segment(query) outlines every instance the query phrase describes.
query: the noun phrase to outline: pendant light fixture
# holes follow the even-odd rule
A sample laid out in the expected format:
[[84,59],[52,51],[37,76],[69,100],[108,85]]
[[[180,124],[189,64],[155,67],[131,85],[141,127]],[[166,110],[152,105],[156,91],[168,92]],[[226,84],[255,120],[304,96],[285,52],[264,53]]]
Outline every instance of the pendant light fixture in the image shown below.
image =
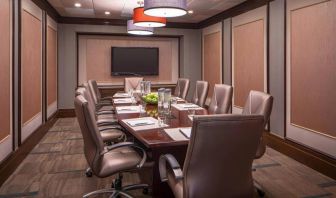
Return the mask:
[[187,14],[187,0],[144,0],[144,12],[146,15],[160,17],[175,17],[182,16],[186,14]]
[[160,17],[155,17],[144,14],[144,7],[136,7],[138,8],[134,8],[133,19],[134,25],[144,27],[163,27],[165,26],[167,21],[166,18]]
[[133,20],[128,20],[127,23],[127,31],[129,34],[140,35],[152,35],[154,32],[154,28],[150,27],[145,27],[135,26],[133,22]]

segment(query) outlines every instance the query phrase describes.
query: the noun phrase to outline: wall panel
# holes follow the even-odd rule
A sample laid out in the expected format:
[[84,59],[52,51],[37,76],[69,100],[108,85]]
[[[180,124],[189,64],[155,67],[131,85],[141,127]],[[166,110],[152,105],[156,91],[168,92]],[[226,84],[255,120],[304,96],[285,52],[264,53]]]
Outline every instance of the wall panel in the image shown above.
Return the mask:
[[47,107],[47,117],[50,117],[57,109],[57,24],[48,17],[47,28]]
[[213,25],[204,29],[203,30],[203,55],[202,53],[203,59],[202,74],[202,79],[209,82],[209,92],[207,96],[212,97],[213,90],[215,84],[221,84],[222,82],[222,23],[218,23],[218,24]]
[[139,38],[119,36],[86,36],[84,35],[79,38],[79,85],[90,79],[96,79],[98,83],[108,83],[116,85],[121,85],[124,81],[124,77],[111,76],[111,47],[159,47],[159,76],[145,76],[145,80],[150,80],[159,83],[176,83],[178,76],[178,50],[178,38]]
[[290,1],[287,12],[288,26],[287,36],[289,43],[287,53],[287,124],[287,137],[328,154],[335,158],[336,156],[336,127],[335,123],[336,111],[335,105],[336,97],[336,91],[335,87],[336,81],[336,39],[335,35],[336,29],[336,0],[329,1],[310,1],[304,2]]
[[2,0],[0,3],[0,65],[0,107],[1,111],[0,118],[0,162],[12,151],[12,129],[11,125],[12,121],[11,117],[12,113],[11,80],[11,68],[12,64],[11,57],[11,40],[12,36],[11,27],[11,0]]
[[266,6],[264,6],[235,17],[232,20],[232,81],[234,87],[233,102],[233,113],[239,113],[244,105],[250,90],[267,91],[267,66],[266,47],[267,41],[266,37],[267,29]]
[[24,141],[37,127],[41,125],[42,119],[42,88],[41,90],[42,82],[42,15],[42,11],[34,4],[30,0],[26,0],[22,2],[22,23],[21,32],[22,36],[21,47],[21,107],[22,131],[22,141]]

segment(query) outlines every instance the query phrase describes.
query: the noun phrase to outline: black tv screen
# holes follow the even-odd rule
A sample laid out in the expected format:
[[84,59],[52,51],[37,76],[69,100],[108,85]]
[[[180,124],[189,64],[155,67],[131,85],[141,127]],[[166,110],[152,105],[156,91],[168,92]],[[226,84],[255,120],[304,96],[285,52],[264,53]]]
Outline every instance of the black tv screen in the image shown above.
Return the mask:
[[157,48],[130,47],[112,47],[111,54],[112,52],[111,59],[111,64],[112,64],[111,68],[113,76],[136,76],[155,75],[159,75],[159,49]]

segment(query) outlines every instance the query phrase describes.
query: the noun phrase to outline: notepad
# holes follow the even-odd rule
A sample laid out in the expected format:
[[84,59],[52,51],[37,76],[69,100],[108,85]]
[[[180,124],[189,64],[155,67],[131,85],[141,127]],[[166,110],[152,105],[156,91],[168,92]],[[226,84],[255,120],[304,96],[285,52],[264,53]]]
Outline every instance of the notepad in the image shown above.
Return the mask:
[[148,119],[139,119],[135,120],[127,121],[127,125],[128,124],[133,127],[142,126],[150,125],[154,125],[156,123],[152,120]]
[[113,98],[127,98],[131,96],[127,93],[115,93],[113,96]]
[[134,101],[130,98],[125,98],[123,99],[113,99],[114,104],[128,104],[133,102]]
[[116,110],[118,114],[134,113],[140,113],[140,106],[119,106],[121,107],[116,107]]
[[186,138],[190,139],[191,133],[191,127],[187,128],[180,128],[179,130]]
[[172,139],[175,141],[187,141],[190,139],[179,130],[184,129],[189,129],[187,128],[170,128],[168,129],[164,129],[165,133]]

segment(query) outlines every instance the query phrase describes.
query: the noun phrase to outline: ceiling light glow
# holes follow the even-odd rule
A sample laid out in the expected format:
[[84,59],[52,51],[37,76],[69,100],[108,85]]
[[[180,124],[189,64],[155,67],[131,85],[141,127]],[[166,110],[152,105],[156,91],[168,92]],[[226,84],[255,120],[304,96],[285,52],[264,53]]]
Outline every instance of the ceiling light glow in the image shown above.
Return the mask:
[[144,8],[142,7],[137,7],[139,8],[135,8],[133,14],[133,19],[134,25],[144,27],[161,27],[165,26],[167,21],[166,18],[161,17],[157,17],[149,16],[144,14]]
[[144,2],[144,6],[145,10],[144,12],[146,15],[160,17],[175,17],[182,16],[186,14],[187,14],[187,0],[146,0]]
[[74,6],[78,8],[82,6],[81,3],[75,3]]
[[154,32],[154,28],[150,27],[145,27],[135,26],[133,22],[133,20],[128,20],[127,23],[127,31],[129,34],[140,35],[144,35],[142,36],[148,35],[152,35]]

